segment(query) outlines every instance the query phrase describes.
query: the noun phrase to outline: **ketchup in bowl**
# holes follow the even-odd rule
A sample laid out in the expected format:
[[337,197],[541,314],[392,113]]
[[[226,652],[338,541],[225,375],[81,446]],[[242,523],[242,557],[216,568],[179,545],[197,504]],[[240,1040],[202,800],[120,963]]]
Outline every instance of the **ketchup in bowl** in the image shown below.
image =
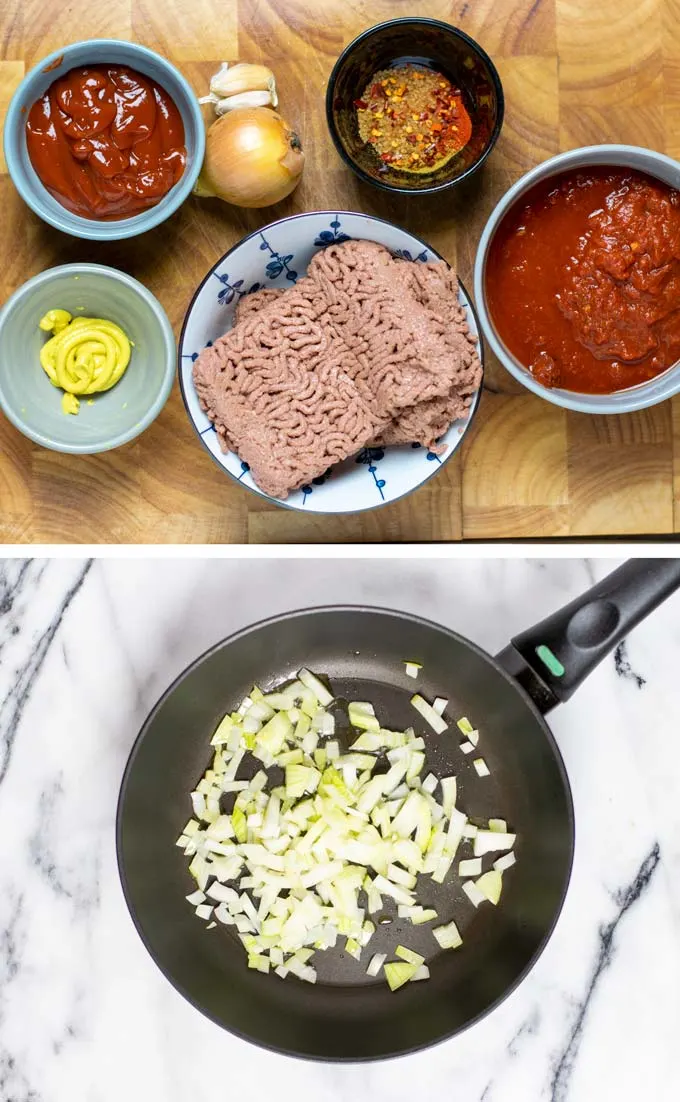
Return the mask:
[[88,219],[111,220],[129,217],[157,204],[181,178],[187,162],[184,128],[179,111],[168,93],[151,79],[126,66],[104,64],[73,69],[52,83],[45,93],[31,106],[26,125],[27,149],[34,170],[53,197],[71,212]]

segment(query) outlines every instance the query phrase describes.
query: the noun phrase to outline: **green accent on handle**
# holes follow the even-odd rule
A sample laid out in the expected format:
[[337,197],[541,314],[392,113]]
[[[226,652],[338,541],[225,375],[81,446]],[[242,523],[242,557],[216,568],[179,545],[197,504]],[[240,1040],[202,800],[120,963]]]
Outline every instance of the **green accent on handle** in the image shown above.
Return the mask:
[[545,645],[540,645],[535,648],[536,654],[554,676],[561,677],[565,675],[565,668],[559,660],[549,648]]

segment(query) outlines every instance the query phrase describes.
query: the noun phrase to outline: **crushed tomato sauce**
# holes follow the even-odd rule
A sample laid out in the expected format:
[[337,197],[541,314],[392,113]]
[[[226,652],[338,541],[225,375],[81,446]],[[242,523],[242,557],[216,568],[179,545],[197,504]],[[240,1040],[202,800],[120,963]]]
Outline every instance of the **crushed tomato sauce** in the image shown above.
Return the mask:
[[116,219],[133,215],[158,203],[182,176],[187,161],[184,128],[180,112],[168,93],[151,79],[126,66],[102,65],[74,69],[57,79],[31,107],[26,124],[27,149],[32,165],[46,188],[64,207],[83,217],[95,219]]
[[609,393],[643,383],[657,376],[680,359],[680,192],[650,176],[626,168],[596,167],[562,174],[536,185],[507,213],[494,236],[487,259],[485,284],[489,311],[500,339],[542,385],[587,393]]
[[432,172],[444,165],[469,142],[472,132],[472,122],[463,102],[461,93],[443,74],[431,69],[410,64],[376,72],[359,99],[355,101],[360,135],[363,141],[371,145],[384,163],[403,171],[414,173]]

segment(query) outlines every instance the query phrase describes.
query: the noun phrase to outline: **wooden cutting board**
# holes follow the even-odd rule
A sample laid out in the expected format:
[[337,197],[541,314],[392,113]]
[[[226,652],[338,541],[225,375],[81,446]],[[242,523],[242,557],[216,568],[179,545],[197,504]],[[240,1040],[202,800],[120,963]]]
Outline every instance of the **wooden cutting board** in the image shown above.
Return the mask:
[[[16,194],[0,157],[0,296],[2,300],[30,276],[54,264],[87,259],[118,266],[142,280],[160,298],[178,332],[192,293],[207,269],[244,234],[286,214],[317,208],[357,209],[393,220],[426,239],[456,265],[469,288],[477,240],[495,201],[521,173],[556,152],[591,143],[629,141],[680,157],[680,0],[312,0],[68,0],[0,0],[0,113],[26,70],[64,43],[92,37],[132,38],[172,58],[200,94],[221,59],[266,60],[277,74],[282,114],[301,132],[308,159],[303,181],[290,200],[258,213],[191,199],[174,218],[142,238],[105,245],[70,239],[37,220]],[[669,534],[680,531],[680,399],[641,413],[607,419],[563,412],[523,390],[489,355],[480,410],[459,454],[427,486],[404,500],[373,512],[340,518],[306,516],[264,504],[225,477],[195,440],[177,389],[156,424],[133,444],[99,457],[69,457],[35,447],[0,416],[0,540],[7,542],[280,542],[440,540]],[[388,196],[358,181],[338,158],[326,130],[323,97],[328,74],[342,47],[361,30],[386,18],[416,14],[443,18],[474,36],[497,62],[506,92],[506,119],[501,138],[484,171],[459,189],[436,199]]]

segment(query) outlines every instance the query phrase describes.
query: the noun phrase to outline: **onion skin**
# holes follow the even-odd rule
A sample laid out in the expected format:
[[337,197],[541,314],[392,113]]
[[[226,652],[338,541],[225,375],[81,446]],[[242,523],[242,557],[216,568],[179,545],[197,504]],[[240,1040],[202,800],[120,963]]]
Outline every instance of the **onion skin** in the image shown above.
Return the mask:
[[292,192],[299,181],[304,165],[304,155],[298,138],[278,113],[266,107],[241,108],[222,116],[210,125],[207,133],[205,159],[193,193],[200,197],[216,197],[243,208],[260,208],[279,202]]

